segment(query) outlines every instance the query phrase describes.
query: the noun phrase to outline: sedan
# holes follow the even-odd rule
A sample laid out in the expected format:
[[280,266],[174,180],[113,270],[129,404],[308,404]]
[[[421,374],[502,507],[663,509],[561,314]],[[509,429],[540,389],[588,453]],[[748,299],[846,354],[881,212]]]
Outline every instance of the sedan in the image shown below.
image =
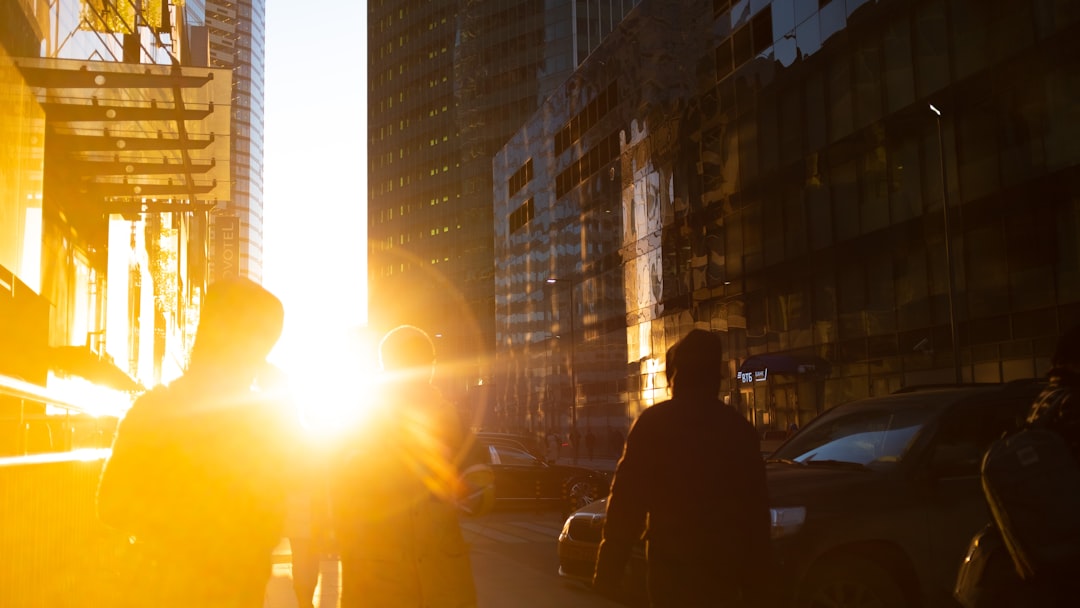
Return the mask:
[[[773,605],[803,608],[874,606],[893,608],[952,606],[952,587],[970,538],[990,520],[979,477],[980,458],[991,441],[1015,425],[1025,414],[1042,386],[1037,381],[1019,381],[1003,384],[916,388],[844,404],[825,411],[776,450],[766,464],[774,554]],[[582,579],[591,577],[604,520],[604,503],[598,501],[570,515],[559,538],[560,575]],[[642,594],[641,576],[627,577]],[[642,569],[644,555],[641,551],[631,569]]]
[[583,507],[606,494],[609,482],[607,474],[581,467],[547,463],[525,450],[502,441],[489,441],[479,437],[474,445],[472,462],[489,465],[494,475],[495,508],[535,508],[540,507],[563,508],[568,512]]

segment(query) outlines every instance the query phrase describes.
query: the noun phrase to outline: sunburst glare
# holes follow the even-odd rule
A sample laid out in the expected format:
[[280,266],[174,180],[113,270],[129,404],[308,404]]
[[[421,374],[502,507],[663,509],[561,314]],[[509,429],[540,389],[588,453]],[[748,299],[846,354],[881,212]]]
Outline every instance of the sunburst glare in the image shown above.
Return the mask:
[[297,407],[304,427],[310,432],[320,435],[334,435],[361,423],[378,399],[380,382],[374,348],[361,329],[338,328],[310,329],[299,332],[286,332],[269,357],[271,362],[283,370],[291,398]]

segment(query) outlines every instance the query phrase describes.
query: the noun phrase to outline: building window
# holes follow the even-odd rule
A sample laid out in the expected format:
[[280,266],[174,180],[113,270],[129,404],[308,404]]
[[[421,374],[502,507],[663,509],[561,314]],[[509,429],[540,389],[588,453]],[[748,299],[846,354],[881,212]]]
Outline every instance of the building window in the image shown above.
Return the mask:
[[529,159],[525,164],[516,171],[510,178],[508,182],[508,196],[512,196],[528,183],[532,179],[533,167],[532,159]]
[[527,224],[534,218],[534,202],[531,197],[509,215],[509,231],[513,233]]

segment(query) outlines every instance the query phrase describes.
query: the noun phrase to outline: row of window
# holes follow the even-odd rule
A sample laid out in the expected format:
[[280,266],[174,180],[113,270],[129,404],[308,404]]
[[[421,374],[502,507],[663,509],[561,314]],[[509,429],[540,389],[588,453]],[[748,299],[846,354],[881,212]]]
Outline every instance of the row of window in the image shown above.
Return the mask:
[[534,218],[534,199],[531,197],[511,213],[508,220],[509,226],[509,231],[512,233],[524,226]]
[[556,133],[554,139],[554,150],[556,157],[567,149],[601,119],[618,106],[618,88],[617,81],[612,81],[606,88],[581,111],[568,121],[565,126]]
[[530,158],[525,164],[516,171],[510,178],[508,182],[508,196],[511,197],[533,178],[533,162]]
[[749,23],[740,28],[718,45],[715,51],[717,79],[721,80],[729,75],[738,67],[746,63],[770,47],[773,43],[771,5],[766,7],[753,17]]
[[614,132],[602,140],[579,159],[557,175],[556,180],[556,197],[561,198],[583,181],[594,174],[620,155],[620,132]]

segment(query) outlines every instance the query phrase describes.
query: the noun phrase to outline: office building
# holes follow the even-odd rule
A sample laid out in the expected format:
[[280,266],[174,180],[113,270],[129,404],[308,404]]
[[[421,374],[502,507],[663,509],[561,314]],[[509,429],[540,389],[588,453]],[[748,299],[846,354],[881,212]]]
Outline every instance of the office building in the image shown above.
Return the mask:
[[238,274],[258,281],[262,280],[263,236],[264,96],[265,64],[265,0],[205,0],[205,26],[209,44],[209,66],[231,70],[233,91],[231,102],[231,189],[228,202],[215,211],[223,223],[230,222],[237,228],[239,257]]
[[452,1],[375,1],[369,3],[369,304],[372,326],[384,328],[403,322],[417,324],[437,336],[444,386],[455,400],[489,380],[494,349],[494,254],[492,242],[492,158],[500,147],[634,5],[635,1],[553,1],[525,0],[460,3]]
[[[723,397],[762,429],[801,425],[831,405],[926,383],[997,382],[1043,376],[1058,335],[1080,321],[1080,131],[1075,57],[1080,55],[1080,12],[1059,2],[844,1],[698,2],[679,4],[644,0],[510,140],[494,162],[497,323],[496,405],[512,429],[597,423],[625,429],[642,409],[667,397],[663,356],[674,341],[696,327],[720,332],[725,341]],[[544,297],[541,282],[552,271],[569,282],[561,302]],[[573,334],[570,345],[552,349],[545,342]]]

